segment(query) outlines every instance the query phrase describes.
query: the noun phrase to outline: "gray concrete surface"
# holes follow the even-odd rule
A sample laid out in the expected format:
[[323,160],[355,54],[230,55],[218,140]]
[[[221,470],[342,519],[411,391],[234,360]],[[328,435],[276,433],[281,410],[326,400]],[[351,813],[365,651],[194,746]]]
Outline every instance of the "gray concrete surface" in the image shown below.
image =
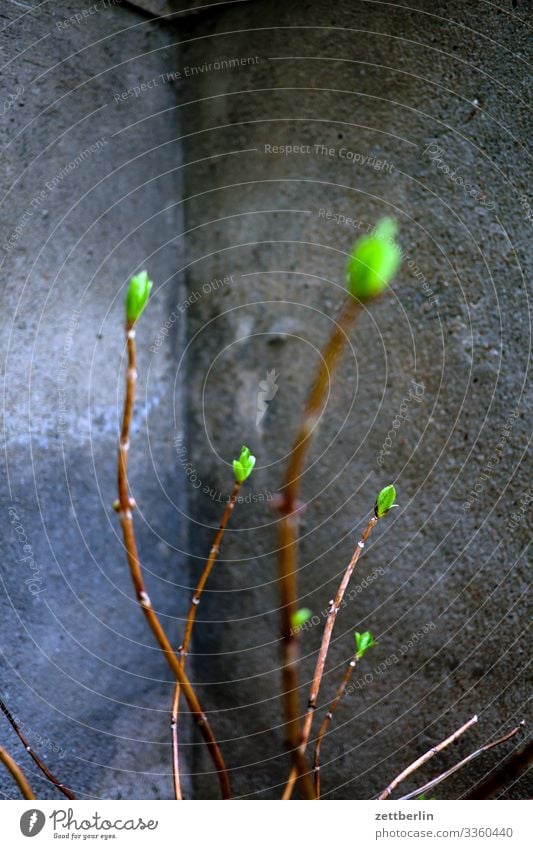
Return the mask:
[[[372,677],[340,707],[335,727],[324,748],[324,792],[335,797],[370,797],[408,761],[478,711],[481,723],[441,763],[448,764],[523,715],[527,694],[524,598],[528,517],[511,531],[506,524],[530,485],[524,454],[530,430],[525,389],[530,340],[526,247],[531,228],[519,201],[527,186],[524,147],[527,143],[524,7],[500,12],[483,4],[417,3],[418,10],[355,2],[229,5],[215,18],[191,19],[182,64],[199,69],[183,88],[184,159],[198,162],[185,170],[189,291],[214,277],[233,275],[235,283],[197,301],[189,310],[188,386],[191,458],[201,477],[223,490],[230,478],[226,464],[245,440],[259,456],[251,491],[277,490],[317,355],[341,303],[343,265],[357,231],[332,216],[343,215],[369,225],[385,213],[397,217],[406,261],[388,296],[358,322],[317,435],[301,489],[308,506],[304,522],[300,572],[301,602],[318,614],[328,605],[379,487],[394,480],[400,508],[378,528],[359,566],[360,579],[382,566],[384,574],[340,613],[321,701],[330,699],[352,647],[352,630],[371,627],[380,642],[363,670]],[[218,722],[238,794],[270,797],[287,772],[279,728],[275,513],[256,502],[237,511],[204,613],[207,622],[198,631],[198,669],[214,707],[223,711]],[[440,797],[459,795],[503,757],[500,751],[474,765],[435,793]],[[315,626],[302,637],[301,701],[303,706],[322,630]],[[279,389],[259,427],[254,422],[259,382],[276,368]],[[430,143],[445,149],[439,157],[481,193],[470,197],[424,152]],[[192,502],[195,518],[215,520],[220,507],[199,491]],[[469,509],[462,508],[495,450],[498,458]],[[405,413],[389,455],[379,453],[400,410]],[[196,555],[205,554],[210,531],[195,529],[191,537]],[[402,655],[401,647],[426,626],[428,632]],[[413,379],[424,386],[421,401],[409,397]],[[251,61],[232,68],[219,64],[232,56]],[[302,145],[300,152],[273,152],[281,145]],[[508,419],[516,409],[506,441],[500,440]]]
[[[1,598],[2,643],[1,690],[13,713],[23,722],[30,741],[81,797],[166,797],[170,796],[168,709],[172,693],[171,679],[133,600],[112,504],[116,494],[116,438],[123,379],[123,298],[128,275],[146,265],[157,282],[153,300],[140,329],[139,397],[131,459],[132,487],[139,504],[139,539],[155,604],[167,618],[170,631],[177,640],[186,573],[182,486],[168,434],[175,416],[182,421],[181,387],[174,382],[174,361],[182,328],[175,328],[167,346],[154,355],[148,350],[179,293],[182,219],[179,205],[181,148],[168,131],[167,111],[175,106],[174,86],[161,83],[147,98],[114,99],[141,78],[148,81],[168,71],[173,58],[168,30],[121,6],[98,9],[80,22],[67,23],[81,4],[61,3],[42,8],[39,16],[23,15],[18,7],[4,4],[1,21],[12,61],[3,71],[3,97],[23,86],[23,92],[2,116],[2,290],[3,434]],[[3,720],[0,739],[24,764],[39,795],[53,798],[59,795],[43,782]],[[16,798],[19,793],[2,770],[2,795]]]
[[[2,255],[5,473],[2,498],[2,693],[34,739],[82,797],[169,797],[169,676],[133,603],[113,513],[116,432],[122,388],[121,304],[126,277],[139,266],[151,269],[158,286],[140,330],[140,400],[132,458],[132,485],[140,507],[139,534],[152,596],[177,642],[188,591],[200,570],[232,479],[230,464],[244,440],[258,456],[258,466],[238,506],[198,617],[191,669],[224,750],[238,796],[275,798],[288,770],[280,723],[275,494],[315,363],[341,303],[344,259],[358,233],[385,213],[397,217],[405,263],[388,296],[360,317],[317,432],[301,488],[306,502],[299,574],[302,603],[321,617],[381,485],[395,481],[400,507],[376,529],[354,578],[354,599],[340,612],[320,702],[329,700],[352,651],[354,629],[371,628],[380,642],[356,676],[357,689],[342,704],[323,752],[323,790],[329,798],[369,798],[407,762],[477,712],[481,722],[440,761],[442,768],[524,717],[528,693],[526,628],[527,546],[530,537],[527,374],[530,343],[527,184],[526,6],[420,2],[409,9],[361,2],[256,2],[222,4],[173,21],[166,8],[183,12],[187,4],[164,4],[165,20],[153,21],[132,3],[101,8],[80,23],[66,24],[79,5],[60,2],[36,17],[9,5],[1,14],[13,62],[3,70],[4,110],[0,125],[3,172]],[[211,766],[195,733],[186,740],[187,794],[203,797],[218,795]],[[434,795],[458,798],[514,748],[509,745],[472,765]],[[301,698],[303,706],[322,630],[316,625],[302,635]],[[278,392],[257,424],[258,384],[275,368]],[[28,566],[10,509],[15,509],[37,566]],[[55,796],[29,763],[25,764],[40,796]],[[16,742],[4,722],[0,742],[16,754]],[[62,170],[91,145],[98,145],[62,178]],[[10,780],[0,775],[3,797],[17,797]],[[507,792],[512,799],[528,795],[525,780]],[[160,333],[175,314],[168,338]]]

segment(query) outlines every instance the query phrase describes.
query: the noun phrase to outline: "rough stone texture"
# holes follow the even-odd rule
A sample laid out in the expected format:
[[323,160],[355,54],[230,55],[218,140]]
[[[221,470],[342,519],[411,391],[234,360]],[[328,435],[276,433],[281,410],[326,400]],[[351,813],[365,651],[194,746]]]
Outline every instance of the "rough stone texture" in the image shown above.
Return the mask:
[[[210,13],[216,12],[215,8],[217,4],[217,0],[207,3],[203,0],[188,0],[188,2],[182,2],[182,0],[128,0],[128,5],[148,14],[155,17],[164,18],[166,24],[172,22],[179,16],[186,16],[200,12],[209,9]],[[219,3],[224,3],[226,0],[218,0]],[[240,2],[248,2],[248,0],[240,0]]]
[[[532,527],[526,506],[527,380],[530,322],[525,282],[528,278],[525,146],[528,139],[524,4],[504,10],[482,3],[420,2],[408,8],[348,1],[282,3],[260,0],[210,7],[178,22],[154,22],[131,3],[98,9],[79,23],[65,23],[80,5],[62,1],[34,16],[6,3],[1,13],[12,61],[4,70],[0,128],[3,204],[0,237],[4,269],[2,343],[6,475],[2,492],[2,693],[30,736],[82,797],[170,797],[168,715],[171,681],[132,598],[113,512],[116,436],[122,389],[121,307],[125,280],[138,267],[154,268],[157,288],[140,330],[140,398],[132,452],[132,485],[140,507],[137,524],[152,597],[177,643],[189,588],[200,572],[231,483],[231,460],[246,441],[258,456],[258,467],[234,515],[200,611],[191,666],[241,796],[277,797],[287,773],[279,699],[278,595],[276,585],[276,514],[272,507],[314,365],[343,298],[342,276],[346,253],[359,232],[385,213],[397,217],[405,260],[391,293],[362,316],[353,332],[313,445],[301,491],[308,505],[302,525],[300,603],[322,615],[381,485],[395,480],[401,506],[375,530],[354,578],[355,598],[340,612],[320,702],[330,699],[353,648],[353,630],[370,627],[380,642],[356,674],[357,689],[342,704],[323,750],[323,790],[328,797],[369,798],[404,765],[477,711],[481,723],[438,762],[443,768],[523,717],[527,698],[525,626],[526,544]],[[211,765],[196,733],[186,740],[187,795],[217,796]],[[514,748],[508,744],[438,789],[437,797],[459,797]],[[322,629],[315,625],[302,635],[301,702],[305,700]],[[279,390],[256,425],[259,385],[274,368]],[[486,195],[485,205],[464,191],[425,150],[438,144],[440,161]],[[39,569],[35,585],[14,528],[14,507]],[[101,144],[48,190],[46,184],[98,140]],[[40,797],[55,796],[25,758],[24,763]],[[309,145],[303,153],[267,152],[264,145]],[[16,754],[17,742],[4,722],[0,742]],[[18,794],[2,772],[0,791],[7,798]],[[527,796],[525,780],[508,791],[512,798]],[[396,434],[389,454],[382,451],[390,429]],[[169,72],[177,85],[150,82]],[[158,334],[173,315],[168,339]]]
[[[418,9],[355,2],[229,5],[190,22],[181,66],[200,69],[183,80],[185,159],[195,163],[185,170],[189,292],[199,291],[205,281],[233,274],[232,282],[196,300],[189,309],[188,392],[190,458],[200,480],[226,493],[232,477],[227,465],[244,440],[260,458],[249,492],[276,491],[318,354],[341,303],[343,266],[359,225],[337,223],[333,213],[362,221],[363,229],[387,213],[398,218],[405,262],[389,296],[359,319],[316,436],[301,489],[308,505],[301,533],[300,602],[318,614],[328,605],[379,487],[394,479],[401,507],[375,531],[357,573],[361,579],[381,566],[385,572],[340,613],[320,701],[330,699],[353,647],[353,629],[371,628],[380,642],[360,671],[361,687],[342,704],[324,748],[323,786],[327,796],[369,798],[409,761],[477,712],[481,723],[439,761],[445,766],[523,717],[528,690],[524,667],[527,511],[514,531],[507,524],[530,485],[524,454],[528,436],[526,384],[530,330],[526,291],[528,222],[519,199],[527,191],[523,149],[528,140],[524,9],[502,11],[479,4],[417,2]],[[280,729],[276,572],[276,513],[258,501],[236,509],[197,632],[197,666],[230,764],[237,794],[262,798],[276,795],[287,770]],[[196,490],[192,547],[201,560],[221,508],[209,494]],[[513,747],[487,756],[438,789],[437,797],[459,796]],[[316,626],[303,634],[300,685],[303,706],[322,631]],[[255,420],[258,386],[272,368],[278,373],[278,392],[258,428]],[[461,188],[424,151],[430,143],[442,146],[441,160],[487,196],[484,205]],[[407,412],[380,467],[380,451],[399,411]],[[271,152],[267,145],[305,145],[304,152]],[[236,68],[220,62],[235,57],[253,60]],[[424,385],[422,400],[414,400],[412,380]],[[495,451],[493,472],[479,479]],[[462,506],[479,483],[470,508]],[[509,794],[526,795],[524,783]],[[433,764],[419,778],[437,773]]]
[[[177,642],[185,576],[182,552],[185,548],[182,492],[168,435],[175,415],[182,407],[173,365],[180,342],[175,332],[157,354],[148,351],[178,294],[181,249],[180,150],[174,123],[174,86],[163,83],[145,96],[116,101],[113,95],[169,70],[173,55],[168,31],[119,6],[98,10],[79,23],[64,24],[81,6],[63,2],[46,6],[37,18],[5,3],[0,17],[11,60],[2,77],[3,99],[25,87],[11,107],[4,106],[1,126],[2,204],[1,236],[3,279],[2,293],[3,435],[1,595],[2,649],[1,691],[35,747],[81,797],[170,797],[168,712],[172,693],[171,678],[133,599],[112,502],[116,495],[116,438],[123,383],[123,300],[127,276],[146,264],[158,285],[139,331],[139,404],[135,419],[131,461],[132,486],[139,505],[138,528],[152,596]],[[5,720],[1,720],[0,742],[22,761],[40,797],[58,797],[23,752]],[[3,769],[0,775],[1,793],[10,798],[20,795]],[[23,229],[11,245],[7,242],[18,225]],[[36,571],[37,582],[26,584]]]

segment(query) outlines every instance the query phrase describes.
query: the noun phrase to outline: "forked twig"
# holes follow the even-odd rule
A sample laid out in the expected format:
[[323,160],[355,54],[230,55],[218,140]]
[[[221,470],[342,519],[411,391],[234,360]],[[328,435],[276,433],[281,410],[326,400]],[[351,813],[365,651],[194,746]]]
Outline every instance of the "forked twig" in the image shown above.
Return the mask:
[[241,483],[235,482],[233,489],[225,508],[218,530],[211,548],[208,560],[200,578],[191,602],[189,610],[182,644],[179,649],[181,658],[185,661],[190,643],[195,620],[202,593],[211,572],[214,566],[219,552],[221,541],[230,517],[233,511],[239,491],[241,487]]
[[0,746],[0,760],[6,767],[18,785],[24,797],[29,800],[35,800],[36,797],[27,779],[22,770],[10,755],[6,752],[4,748]]
[[38,767],[52,784],[69,799],[74,800],[77,799],[72,792],[61,782],[57,779],[34,751],[11,713],[2,699],[0,697],[0,709],[4,714],[26,750]]
[[402,800],[408,800],[430,790],[458,771],[464,766],[485,752],[508,741],[524,728],[525,723],[523,720],[519,725],[501,737],[479,748],[450,768],[418,789],[399,798]]
[[128,317],[126,328],[128,363],[123,417],[120,437],[118,459],[118,509],[127,559],[136,596],[154,636],[183,691],[192,714],[203,736],[217,772],[223,798],[232,798],[227,769],[220,749],[211,729],[210,725],[193,688],[155,612],[145,587],[135,536],[132,515],[132,501],[130,497],[127,475],[130,440],[130,429],[135,397],[136,369],[135,321]]
[[306,455],[314,428],[318,421],[326,401],[329,382],[341,356],[348,333],[360,310],[359,302],[354,297],[348,297],[323,352],[305,407],[303,418],[290,454],[279,501],[281,517],[279,527],[279,581],[281,597],[282,682],[285,715],[285,730],[287,743],[292,752],[293,770],[302,780],[307,798],[314,798],[314,788],[307,767],[304,752],[300,746],[300,717],[297,670],[298,654],[298,639],[292,623],[297,610],[298,595],[297,588],[297,558],[298,536],[299,489]]
[[315,747],[313,767],[314,771],[315,791],[317,799],[320,799],[321,795],[320,762],[320,754],[322,742],[331,721],[338,705],[344,694],[357,662],[358,658],[356,652],[349,663],[338,688],[336,694],[320,727]]
[[[379,520],[375,513],[368,523],[356,547],[352,557],[345,571],[335,597],[330,604],[320,648],[311,685],[307,709],[304,721],[299,750],[302,757],[304,755],[309,739],[314,715],[317,705],[317,700],[335,621],[346,590],[359,558],[364,548],[365,543],[372,530]],[[291,797],[295,783],[298,777],[298,767],[293,765],[282,799],[287,800]]]
[[381,792],[377,798],[381,800],[388,798],[396,787],[406,778],[418,769],[437,754],[443,750],[457,739],[478,721],[478,716],[474,715],[472,718],[443,741],[429,750],[413,762],[405,769]]
[[[225,530],[235,505],[242,483],[236,480],[233,489],[227,503],[209,554],[208,560],[202,572],[191,602],[187,618],[183,640],[179,649],[181,665],[184,669],[192,634],[193,628],[202,593],[211,572],[215,564]],[[173,777],[176,800],[182,800],[182,795],[179,769],[178,732],[180,690],[180,685],[178,681],[175,687],[172,707],[171,724]]]
[[291,624],[297,612],[297,565],[299,494],[300,481],[304,472],[305,458],[314,429],[325,406],[329,383],[339,361],[349,332],[363,305],[369,303],[383,293],[400,265],[400,251],[394,241],[396,226],[391,219],[381,219],[372,234],[361,238],[353,248],[346,265],[346,282],[349,294],[322,354],[305,407],[303,417],[289,459],[278,504],[281,515],[279,530],[279,580],[281,599],[282,674],[286,738],[292,754],[293,773],[302,780],[307,798],[315,798],[314,787],[307,769],[304,744],[300,738],[300,722],[297,669],[298,655],[298,639]]

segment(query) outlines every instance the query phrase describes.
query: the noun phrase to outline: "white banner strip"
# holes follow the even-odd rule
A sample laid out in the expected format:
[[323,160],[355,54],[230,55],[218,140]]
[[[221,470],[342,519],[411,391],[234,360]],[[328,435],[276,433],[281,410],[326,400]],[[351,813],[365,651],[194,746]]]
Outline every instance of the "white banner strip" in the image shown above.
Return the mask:
[[186,802],[141,800],[137,801],[106,801],[44,802],[3,801],[0,810],[1,844],[7,849],[32,846],[36,849],[75,843],[79,845],[130,847],[166,846],[196,848],[226,846],[237,849],[366,849],[369,845],[415,849],[426,847],[491,847],[528,848],[532,846],[530,802],[521,801],[476,801],[380,802],[358,800],[284,803],[277,801],[198,801]]

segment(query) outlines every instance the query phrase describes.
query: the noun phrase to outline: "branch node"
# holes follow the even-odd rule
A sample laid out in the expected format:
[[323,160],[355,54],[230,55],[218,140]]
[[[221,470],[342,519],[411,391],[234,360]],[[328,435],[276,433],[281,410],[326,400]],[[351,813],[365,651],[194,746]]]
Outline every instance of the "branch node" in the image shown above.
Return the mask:
[[141,590],[138,596],[140,604],[145,608],[151,608],[151,601],[147,593],[143,590]]

